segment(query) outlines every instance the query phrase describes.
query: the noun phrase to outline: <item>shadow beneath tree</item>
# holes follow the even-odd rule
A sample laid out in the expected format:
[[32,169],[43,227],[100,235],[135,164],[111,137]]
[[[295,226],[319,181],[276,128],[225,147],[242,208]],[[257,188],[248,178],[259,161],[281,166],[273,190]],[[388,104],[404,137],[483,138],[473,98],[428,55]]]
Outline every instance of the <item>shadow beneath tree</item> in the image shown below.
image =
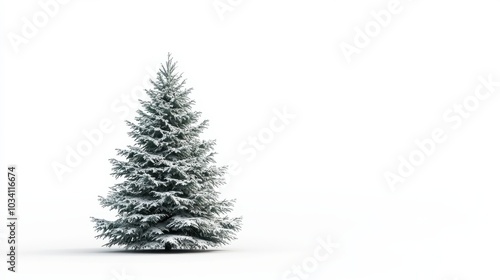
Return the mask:
[[45,250],[26,252],[27,254],[36,255],[70,255],[101,254],[166,254],[164,255],[173,254],[184,254],[207,253],[211,253],[224,252],[227,250],[166,250],[162,249],[140,250],[111,249],[61,249],[59,250]]
[[160,250],[162,249],[154,250],[127,250],[123,249],[121,250],[100,251],[100,253],[113,253],[134,254],[182,254],[199,253],[220,252],[223,250],[174,250],[176,249],[168,250]]

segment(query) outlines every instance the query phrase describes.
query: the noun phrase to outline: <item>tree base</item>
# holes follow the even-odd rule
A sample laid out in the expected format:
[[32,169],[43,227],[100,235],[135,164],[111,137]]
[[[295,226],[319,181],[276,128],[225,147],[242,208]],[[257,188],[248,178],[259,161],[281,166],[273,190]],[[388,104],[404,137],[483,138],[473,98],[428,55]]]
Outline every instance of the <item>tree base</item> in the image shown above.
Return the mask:
[[172,245],[168,243],[166,243],[165,246],[165,250],[168,251],[172,250]]

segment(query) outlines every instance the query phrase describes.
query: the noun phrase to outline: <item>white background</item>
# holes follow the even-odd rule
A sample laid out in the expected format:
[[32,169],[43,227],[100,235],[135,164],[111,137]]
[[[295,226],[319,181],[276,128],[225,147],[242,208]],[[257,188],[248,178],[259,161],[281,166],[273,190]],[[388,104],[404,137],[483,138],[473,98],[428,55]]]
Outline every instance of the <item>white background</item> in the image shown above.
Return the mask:
[[[467,1],[400,1],[400,11],[348,62],[339,45],[343,42],[353,45],[357,27],[362,29],[374,19],[370,12],[385,9],[390,1],[233,1],[233,8],[220,16],[211,1],[72,1],[63,5],[35,35],[16,49],[9,40],[13,33],[21,36],[25,16],[31,22],[36,13],[43,11],[38,1],[10,1],[0,1],[1,31],[0,103],[1,123],[1,181],[5,181],[7,164],[17,164],[19,180],[19,273],[6,273],[6,262],[0,265],[2,279],[195,279],[284,279],[285,272],[310,260],[318,245],[317,239],[330,237],[340,246],[306,275],[311,279],[461,279],[498,279],[500,255],[500,176],[500,98],[497,93],[482,101],[457,130],[443,119],[442,114],[474,93],[481,76],[500,80],[499,2],[491,0]],[[218,163],[239,163],[239,170],[222,190],[224,196],[238,199],[233,215],[242,215],[245,223],[237,241],[214,252],[181,254],[132,254],[101,247],[103,240],[95,240],[90,216],[113,218],[112,213],[100,207],[96,199],[117,181],[110,176],[109,158],[115,157],[115,149],[130,144],[123,116],[112,109],[113,104],[122,106],[121,96],[130,97],[133,90],[171,51],[193,92],[196,107],[211,124],[204,137],[217,139]],[[416,147],[414,140],[428,138],[435,128],[443,128],[448,139],[393,191],[384,179],[384,171],[397,172],[399,156],[407,158]],[[104,118],[112,121],[113,128],[72,171],[59,180],[52,167],[55,161],[64,164],[68,151],[86,139],[82,131],[96,129]],[[252,158],[238,150],[250,138],[266,131],[277,112],[285,109],[295,116]],[[0,193],[2,222],[6,216],[6,185]],[[0,227],[1,255],[6,255],[5,226]],[[133,120],[136,106],[124,119]]]

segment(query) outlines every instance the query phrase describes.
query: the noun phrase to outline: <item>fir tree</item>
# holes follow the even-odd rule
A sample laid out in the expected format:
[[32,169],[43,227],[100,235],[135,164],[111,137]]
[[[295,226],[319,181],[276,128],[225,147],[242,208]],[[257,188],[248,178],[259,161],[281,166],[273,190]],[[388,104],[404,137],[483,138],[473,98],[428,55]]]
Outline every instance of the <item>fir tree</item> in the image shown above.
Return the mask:
[[207,120],[199,121],[201,113],[192,110],[194,102],[189,96],[192,89],[185,87],[185,80],[176,70],[176,64],[169,53],[166,64],[162,64],[155,80],[151,80],[152,89],[146,90],[149,100],[140,100],[141,108],[137,112],[136,123],[127,121],[134,144],[124,149],[117,149],[118,154],[123,160],[111,159],[112,175],[123,180],[111,187],[107,197],[98,197],[101,205],[117,211],[117,219],[113,221],[92,218],[99,238],[109,239],[105,246],[120,245],[127,249],[205,249],[226,244],[235,238],[235,234],[241,228],[241,218],[231,218],[226,215],[233,209],[234,200],[220,199],[218,189],[224,182],[225,167],[216,166],[214,158],[214,140],[201,140],[200,135],[208,124]]

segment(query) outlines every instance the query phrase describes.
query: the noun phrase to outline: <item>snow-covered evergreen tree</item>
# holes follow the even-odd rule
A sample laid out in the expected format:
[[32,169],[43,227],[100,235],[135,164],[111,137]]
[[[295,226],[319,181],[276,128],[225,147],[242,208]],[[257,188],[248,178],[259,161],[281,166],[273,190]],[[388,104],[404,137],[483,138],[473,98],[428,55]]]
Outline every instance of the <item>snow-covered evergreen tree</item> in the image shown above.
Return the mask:
[[124,179],[112,187],[106,197],[98,197],[101,205],[117,211],[117,219],[113,221],[92,218],[99,238],[109,239],[105,246],[119,245],[129,249],[205,249],[226,244],[235,238],[235,234],[241,228],[241,218],[231,218],[226,215],[232,210],[234,200],[220,199],[217,188],[224,183],[225,167],[217,167],[214,160],[214,141],[201,140],[200,135],[207,126],[207,120],[199,121],[200,113],[192,110],[194,102],[189,96],[191,88],[185,88],[185,81],[176,70],[176,64],[169,53],[167,62],[161,66],[155,80],[151,80],[152,89],[146,90],[150,100],[140,100],[142,107],[137,112],[136,123],[126,121],[131,129],[129,134],[134,140],[135,144],[126,148],[116,150],[123,160],[111,159],[113,176]]

